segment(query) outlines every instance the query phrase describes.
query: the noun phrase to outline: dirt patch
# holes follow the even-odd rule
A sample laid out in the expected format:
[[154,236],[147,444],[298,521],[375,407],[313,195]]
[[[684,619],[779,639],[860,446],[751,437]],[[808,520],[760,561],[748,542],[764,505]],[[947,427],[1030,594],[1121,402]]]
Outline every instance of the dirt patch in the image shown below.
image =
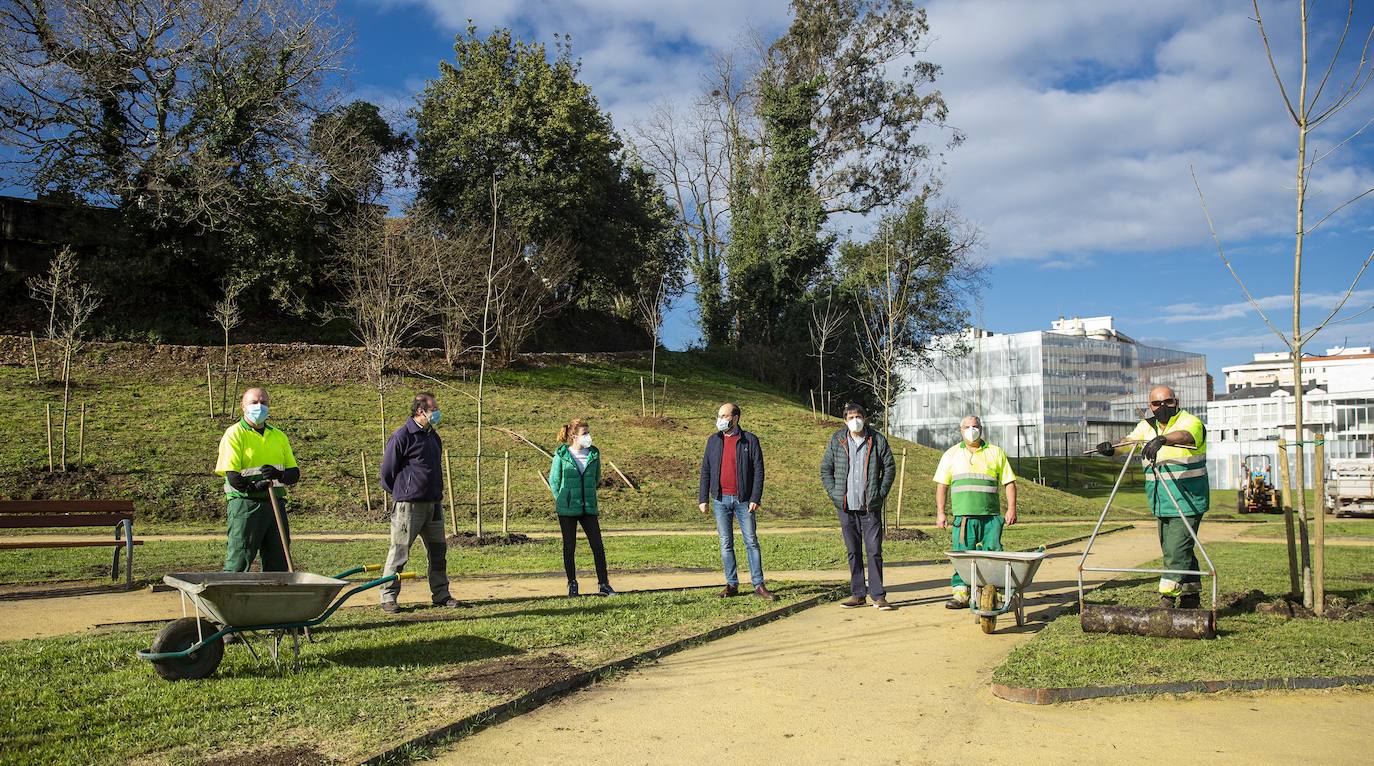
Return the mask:
[[539,541],[527,535],[519,533],[511,533],[503,535],[497,534],[484,535],[480,538],[473,532],[464,532],[456,535],[452,535],[447,538],[447,545],[455,547],[468,548],[493,546],[509,546],[533,544]]
[[[1292,596],[1272,597],[1259,590],[1251,590],[1246,592],[1226,594],[1218,602],[1221,611],[1233,614],[1254,613],[1274,615],[1289,619],[1308,619],[1318,617],[1314,612],[1303,605],[1300,597]],[[1334,620],[1348,620],[1374,618],[1374,603],[1356,601],[1339,596],[1327,595],[1325,610],[1321,617]]]
[[249,752],[226,757],[219,757],[208,759],[202,762],[204,766],[331,766],[337,762],[306,746],[300,746],[292,748],[274,748],[270,750]]
[[920,529],[908,527],[888,531],[884,537],[888,540],[911,541],[926,541],[932,539],[931,535]]
[[461,691],[506,694],[527,691],[578,676],[586,671],[573,664],[565,655],[554,653],[537,657],[522,657],[498,660],[471,665],[438,677],[434,680],[455,684]]
[[[239,368],[243,383],[337,384],[365,381],[367,367],[362,347],[335,345],[254,343],[231,345],[231,365]],[[117,342],[86,342],[76,356],[74,367],[83,374],[124,379],[132,369],[149,378],[175,377],[203,380],[207,360],[218,370],[223,361],[223,347]],[[465,369],[477,367],[476,355],[462,356],[451,365],[444,360],[442,350],[412,347],[400,349],[388,371],[403,376],[410,370],[436,376],[461,375]],[[517,366],[524,369],[617,360],[633,360],[644,356],[643,352],[598,352],[594,353],[522,353]],[[31,367],[30,338],[14,335],[0,335],[0,365]],[[58,356],[50,343],[38,341],[38,352],[45,377],[51,378]]]
[[794,419],[796,423],[814,428],[833,432],[843,427],[844,424],[835,419],[817,418],[813,418],[808,415],[801,415]]
[[629,476],[647,478],[662,481],[679,480],[685,476],[694,476],[699,470],[699,462],[675,455],[666,456],[638,455],[628,462],[626,469]]

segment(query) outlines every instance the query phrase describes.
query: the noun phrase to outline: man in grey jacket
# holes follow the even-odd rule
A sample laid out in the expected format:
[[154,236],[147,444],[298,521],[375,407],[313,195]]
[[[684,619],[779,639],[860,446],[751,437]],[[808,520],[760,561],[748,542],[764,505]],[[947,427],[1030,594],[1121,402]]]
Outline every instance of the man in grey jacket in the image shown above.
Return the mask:
[[[850,403],[844,407],[846,426],[833,434],[826,448],[820,467],[820,477],[828,495],[836,507],[847,552],[851,579],[851,597],[841,602],[841,607],[852,608],[864,605],[871,594],[875,608],[884,611],[894,610],[885,597],[882,566],[883,506],[894,482],[896,467],[887,439],[866,423],[866,413],[861,405]],[[867,581],[865,581],[865,550],[867,554]]]

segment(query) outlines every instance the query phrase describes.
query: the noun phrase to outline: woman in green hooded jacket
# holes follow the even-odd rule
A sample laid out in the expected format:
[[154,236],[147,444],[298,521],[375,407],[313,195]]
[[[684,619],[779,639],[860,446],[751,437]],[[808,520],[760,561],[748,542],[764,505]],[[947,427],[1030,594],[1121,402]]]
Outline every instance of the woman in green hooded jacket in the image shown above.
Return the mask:
[[561,443],[553,457],[549,473],[549,481],[561,530],[563,562],[568,582],[569,597],[578,595],[575,561],[577,527],[580,522],[593,554],[600,595],[609,596],[617,595],[609,583],[604,549],[598,520],[597,490],[601,476],[599,452],[592,442],[589,426],[585,420],[576,419],[560,427],[558,438]]

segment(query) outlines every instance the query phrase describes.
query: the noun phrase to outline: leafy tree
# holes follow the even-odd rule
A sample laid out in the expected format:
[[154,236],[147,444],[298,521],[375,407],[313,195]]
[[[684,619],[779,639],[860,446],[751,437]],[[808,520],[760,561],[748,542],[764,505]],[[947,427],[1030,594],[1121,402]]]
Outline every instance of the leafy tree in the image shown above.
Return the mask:
[[905,365],[926,363],[935,351],[940,338],[952,335],[967,326],[970,297],[981,284],[981,269],[971,258],[977,243],[977,234],[963,225],[951,209],[931,208],[927,197],[920,197],[882,219],[874,237],[865,243],[847,243],[840,249],[839,272],[844,275],[841,285],[855,311],[854,338],[859,359],[852,377],[866,388],[882,420],[903,389],[900,369]]
[[[770,47],[763,76],[776,82],[816,82],[818,92],[810,107],[815,162],[811,179],[827,214],[838,212],[863,213],[898,202],[928,172],[933,148],[921,140],[929,129],[945,130],[948,109],[941,92],[933,87],[941,69],[935,64],[915,58],[925,52],[929,28],[925,11],[914,7],[910,0],[792,0],[794,19],[787,32]],[[951,147],[963,139],[957,131],[948,133]]]
[[[635,274],[635,291],[658,288],[660,274],[680,270],[682,250],[675,233],[676,217],[650,176],[627,156],[608,116],[599,107],[588,86],[578,80],[579,64],[571,58],[570,42],[561,37],[551,59],[542,44],[517,40],[509,29],[497,29],[483,40],[471,25],[455,42],[455,62],[440,62],[440,76],[426,85],[417,114],[416,157],[420,203],[456,222],[490,221],[492,213],[489,191],[494,177],[501,187],[501,217],[514,236],[525,242],[567,242],[578,270],[567,289],[578,296],[581,306],[608,310],[625,289],[624,274]],[[644,264],[653,263],[656,273],[644,275]]]
[[758,178],[745,173],[739,181],[754,187],[740,193],[734,215],[731,246],[728,252],[731,288],[740,344],[772,344],[779,340],[778,324],[803,315],[795,309],[825,265],[834,237],[820,235],[826,213],[810,182],[816,159],[811,118],[818,93],[818,80],[789,84],[764,83],[759,102],[760,115],[768,145],[768,157]]

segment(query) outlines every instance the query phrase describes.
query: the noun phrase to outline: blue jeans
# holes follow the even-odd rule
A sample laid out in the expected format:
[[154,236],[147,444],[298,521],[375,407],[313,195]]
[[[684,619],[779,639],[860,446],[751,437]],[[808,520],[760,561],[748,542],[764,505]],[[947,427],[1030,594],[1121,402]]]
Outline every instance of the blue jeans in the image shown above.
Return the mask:
[[738,519],[741,534],[745,544],[752,584],[756,588],[764,585],[764,580],[760,549],[757,538],[755,514],[749,510],[748,503],[732,495],[724,495],[712,502],[719,536],[723,568],[727,585],[738,587],[737,565],[734,548],[733,520]]

